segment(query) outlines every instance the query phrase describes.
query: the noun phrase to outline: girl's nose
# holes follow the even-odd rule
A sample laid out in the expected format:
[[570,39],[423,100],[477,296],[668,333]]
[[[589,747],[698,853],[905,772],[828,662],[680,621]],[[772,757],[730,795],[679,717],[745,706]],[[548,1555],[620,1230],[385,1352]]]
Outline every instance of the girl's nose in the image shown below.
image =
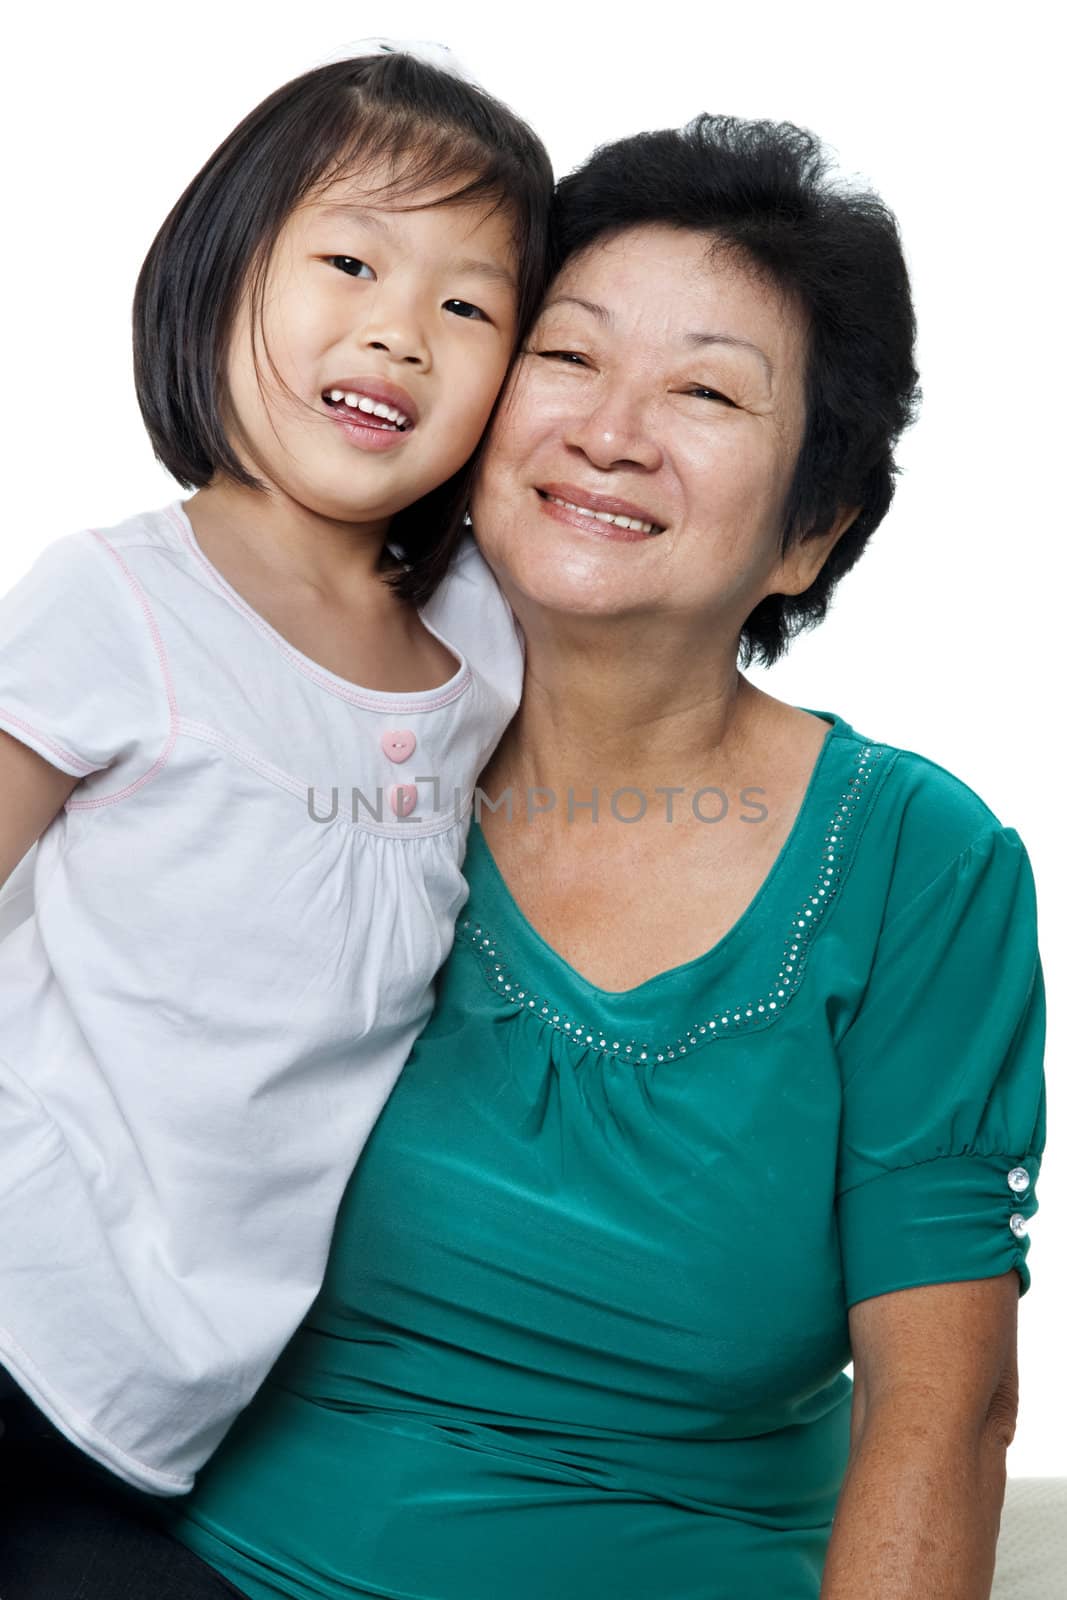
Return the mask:
[[424,370],[429,368],[431,360],[429,344],[414,306],[402,306],[395,303],[388,307],[383,305],[377,314],[372,314],[362,331],[362,342],[365,348],[385,353],[395,362],[415,366]]

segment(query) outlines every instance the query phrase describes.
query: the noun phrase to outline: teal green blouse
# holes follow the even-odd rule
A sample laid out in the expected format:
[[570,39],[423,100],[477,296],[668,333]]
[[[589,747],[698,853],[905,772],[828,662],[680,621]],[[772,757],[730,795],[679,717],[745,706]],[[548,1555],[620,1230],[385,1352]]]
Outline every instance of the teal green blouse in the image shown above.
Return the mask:
[[1023,842],[965,784],[924,757],[861,737],[840,716],[818,712],[831,726],[790,836],[763,886],[734,927],[705,955],[621,993],[594,987],[548,946],[519,912],[476,825],[466,857],[470,896],[432,1015],[373,1133],[346,1192],[323,1291],[268,1382],[174,1514],[171,1530],[253,1599],[388,1600],[738,1600],[816,1600],[834,1506],[847,1460],[850,1403],[848,1307],[901,1287],[1016,1273],[1027,1290],[1027,1230],[1044,1139],[1044,997],[1031,869]]

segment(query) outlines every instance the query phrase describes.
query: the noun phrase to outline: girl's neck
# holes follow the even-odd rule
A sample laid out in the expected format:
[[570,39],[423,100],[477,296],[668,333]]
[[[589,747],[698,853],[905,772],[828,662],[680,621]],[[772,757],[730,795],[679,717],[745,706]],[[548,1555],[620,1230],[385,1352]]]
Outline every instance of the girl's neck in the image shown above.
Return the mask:
[[290,510],[264,495],[216,492],[214,486],[192,497],[185,507],[203,554],[250,610],[302,656],[354,687],[374,692],[414,694],[435,690],[456,675],[456,655],[424,625],[417,609],[385,581],[389,558],[384,548],[385,529],[339,523]]
[[233,563],[249,562],[288,585],[300,585],[328,600],[342,599],[351,604],[377,597],[386,600],[390,592],[380,579],[393,563],[385,546],[390,522],[385,517],[361,524],[335,520],[307,508],[271,485],[264,493],[220,478],[193,495],[184,506],[205,553],[225,553]]

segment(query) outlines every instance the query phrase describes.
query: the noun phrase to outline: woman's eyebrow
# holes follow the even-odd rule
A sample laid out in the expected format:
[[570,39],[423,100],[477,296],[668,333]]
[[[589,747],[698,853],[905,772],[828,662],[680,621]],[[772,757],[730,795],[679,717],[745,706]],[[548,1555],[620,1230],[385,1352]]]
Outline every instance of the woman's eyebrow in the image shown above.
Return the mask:
[[[683,336],[683,342],[692,347],[720,344],[751,350],[761,360],[769,379],[773,380],[773,366],[767,355],[760,347],[748,340],[728,334],[692,331]],[[614,323],[613,313],[606,307],[573,295],[560,294],[547,301],[544,307],[546,312],[558,305],[567,304],[576,306],[594,316],[602,325],[609,326]]]
[[610,325],[614,320],[610,311],[603,306],[572,295],[561,294],[553,297],[545,303],[543,310],[547,311],[558,305],[567,304],[574,305],[592,314],[597,320],[606,325]]
[[694,347],[701,347],[707,345],[724,344],[752,351],[761,361],[766,371],[769,380],[773,380],[773,367],[771,361],[763,350],[751,341],[735,336],[719,333],[691,332],[685,336],[685,343]]

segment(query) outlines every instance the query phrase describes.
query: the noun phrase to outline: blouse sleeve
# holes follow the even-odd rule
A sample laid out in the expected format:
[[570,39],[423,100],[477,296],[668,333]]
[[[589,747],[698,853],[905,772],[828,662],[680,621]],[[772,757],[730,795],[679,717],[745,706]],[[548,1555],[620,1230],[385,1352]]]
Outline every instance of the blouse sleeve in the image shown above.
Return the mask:
[[866,993],[840,1045],[844,1095],[836,1202],[847,1305],[906,1286],[994,1277],[1015,1268],[1024,1294],[1029,1286],[1027,1223],[1037,1207],[1035,1187],[1045,1140],[1045,994],[1038,946],[1035,886],[1027,851],[1015,830],[995,824],[986,830],[895,916],[882,933]]
[[165,737],[168,720],[166,697],[147,604],[115,549],[89,532],[59,539],[44,549],[26,575],[0,601],[0,728],[70,775],[81,779],[126,757],[150,766],[156,757],[143,749]]

